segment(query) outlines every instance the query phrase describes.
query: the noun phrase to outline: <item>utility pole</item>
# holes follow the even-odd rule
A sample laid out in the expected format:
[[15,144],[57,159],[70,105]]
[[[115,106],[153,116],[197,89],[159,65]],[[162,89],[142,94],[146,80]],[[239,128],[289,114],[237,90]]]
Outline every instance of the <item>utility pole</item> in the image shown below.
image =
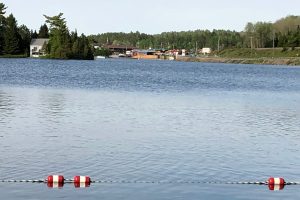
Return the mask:
[[251,57],[253,53],[252,54],[253,48],[253,36],[250,37],[251,43]]
[[218,52],[220,52],[220,35],[218,38]]

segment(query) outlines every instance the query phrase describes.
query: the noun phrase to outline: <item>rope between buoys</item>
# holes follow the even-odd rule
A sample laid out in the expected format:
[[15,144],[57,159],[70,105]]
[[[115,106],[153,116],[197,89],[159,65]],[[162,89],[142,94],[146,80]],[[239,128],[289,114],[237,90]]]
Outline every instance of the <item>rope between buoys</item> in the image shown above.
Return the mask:
[[[268,185],[267,181],[262,182],[260,181],[256,181],[232,182],[212,181],[139,181],[135,180],[131,181],[127,180],[91,180],[91,183],[98,183],[119,184],[221,184],[242,185]],[[9,179],[11,180],[0,179],[0,182],[5,183],[47,183],[47,179],[37,179],[21,180],[17,180]],[[300,185],[300,182],[285,182],[285,185]],[[74,179],[64,179],[64,183],[74,183]]]

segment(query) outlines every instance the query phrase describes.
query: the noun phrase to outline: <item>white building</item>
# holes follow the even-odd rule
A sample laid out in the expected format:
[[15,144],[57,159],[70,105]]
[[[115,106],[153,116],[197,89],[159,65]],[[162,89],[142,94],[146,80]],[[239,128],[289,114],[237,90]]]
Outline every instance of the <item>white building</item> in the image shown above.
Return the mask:
[[44,56],[46,53],[44,48],[43,50],[44,45],[46,45],[49,41],[49,39],[41,38],[39,39],[32,39],[30,45],[30,57],[37,57]]
[[202,48],[201,53],[205,55],[208,54],[210,54],[212,50],[210,49],[212,48]]

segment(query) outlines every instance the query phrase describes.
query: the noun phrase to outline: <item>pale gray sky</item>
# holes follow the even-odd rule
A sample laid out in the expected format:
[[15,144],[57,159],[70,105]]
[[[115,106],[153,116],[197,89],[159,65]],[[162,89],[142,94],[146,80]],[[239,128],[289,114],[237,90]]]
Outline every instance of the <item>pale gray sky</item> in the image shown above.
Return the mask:
[[17,19],[19,24],[25,24],[31,29],[38,29],[45,21],[43,14],[52,16],[62,12],[71,31],[77,28],[79,33],[94,34],[108,32],[123,32],[138,31],[151,34],[167,31],[183,31],[201,29],[222,29],[239,31],[243,30],[247,22],[255,22],[260,21],[273,22],[288,15],[300,15],[300,0],[199,0],[163,0],[159,1],[125,0],[0,0],[8,7],[7,14],[12,13]]

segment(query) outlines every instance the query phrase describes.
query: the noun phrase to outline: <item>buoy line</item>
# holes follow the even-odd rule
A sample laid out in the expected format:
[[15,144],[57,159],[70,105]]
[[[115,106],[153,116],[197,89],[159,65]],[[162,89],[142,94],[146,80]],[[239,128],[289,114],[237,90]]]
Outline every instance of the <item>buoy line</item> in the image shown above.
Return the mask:
[[252,181],[238,182],[206,181],[137,181],[115,180],[93,180],[88,176],[76,176],[72,179],[66,179],[61,175],[50,175],[45,179],[41,179],[19,180],[14,180],[12,179],[8,180],[0,179],[0,182],[5,183],[45,183],[51,188],[62,188],[66,184],[71,184],[73,183],[76,188],[83,187],[89,187],[92,183],[115,184],[221,184],[242,185],[268,185],[270,190],[282,190],[285,185],[300,185],[300,182],[287,182],[282,178],[275,178],[271,177],[266,181]]

